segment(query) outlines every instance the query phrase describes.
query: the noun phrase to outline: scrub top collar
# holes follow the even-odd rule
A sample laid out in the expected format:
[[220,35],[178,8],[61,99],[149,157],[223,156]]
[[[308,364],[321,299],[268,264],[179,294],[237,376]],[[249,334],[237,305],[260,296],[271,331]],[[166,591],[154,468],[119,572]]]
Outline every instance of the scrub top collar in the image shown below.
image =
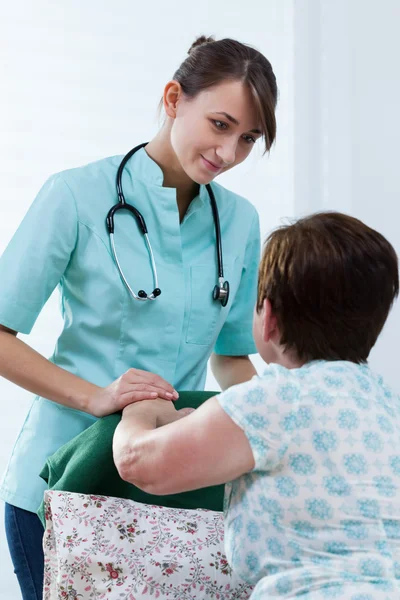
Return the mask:
[[[152,185],[159,188],[158,192],[164,196],[166,201],[173,198],[176,202],[176,190],[172,188],[163,187],[163,181],[164,177],[162,169],[159,166],[147,153],[142,147],[132,158],[126,166],[132,180],[137,179],[142,181],[147,185]],[[192,201],[186,213],[185,218],[202,208],[204,204],[209,204],[209,197],[205,185],[200,185],[200,189],[199,193]]]

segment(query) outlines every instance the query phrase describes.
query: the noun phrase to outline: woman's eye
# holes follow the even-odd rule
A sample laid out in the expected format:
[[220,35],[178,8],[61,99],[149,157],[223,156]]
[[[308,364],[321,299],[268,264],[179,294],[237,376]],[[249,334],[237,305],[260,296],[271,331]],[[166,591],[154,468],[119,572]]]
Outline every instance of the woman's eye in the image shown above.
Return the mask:
[[224,130],[227,128],[227,124],[219,120],[213,120],[214,125],[219,129]]
[[248,135],[244,135],[246,136],[243,136],[243,138],[246,142],[250,144],[251,143],[255,143],[256,141],[256,139],[252,136]]

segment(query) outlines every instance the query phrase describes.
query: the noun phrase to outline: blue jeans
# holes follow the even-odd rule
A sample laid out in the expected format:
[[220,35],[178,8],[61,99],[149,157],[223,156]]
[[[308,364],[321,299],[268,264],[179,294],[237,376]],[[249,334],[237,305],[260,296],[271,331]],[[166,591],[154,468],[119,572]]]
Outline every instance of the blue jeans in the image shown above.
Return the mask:
[[5,503],[5,526],[7,539],[10,553],[14,567],[14,571],[17,577],[21,591],[23,600],[42,600],[43,592],[43,583],[44,561],[42,542],[44,530],[40,520],[36,514]]

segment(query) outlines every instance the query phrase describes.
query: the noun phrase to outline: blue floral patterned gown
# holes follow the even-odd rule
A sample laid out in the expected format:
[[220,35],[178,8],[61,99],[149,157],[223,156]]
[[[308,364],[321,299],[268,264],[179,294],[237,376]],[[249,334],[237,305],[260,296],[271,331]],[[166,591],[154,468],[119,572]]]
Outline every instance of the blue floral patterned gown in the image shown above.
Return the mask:
[[398,600],[400,596],[400,398],[384,384],[382,378],[372,373],[368,366],[341,361],[336,362],[314,361],[296,370],[274,365],[269,366],[263,376],[232,388],[218,396],[221,406],[244,431],[250,443],[256,464],[255,470],[227,485],[225,503],[227,557],[233,569],[256,586],[251,599],[299,598],[306,600],[337,598],[349,600]]

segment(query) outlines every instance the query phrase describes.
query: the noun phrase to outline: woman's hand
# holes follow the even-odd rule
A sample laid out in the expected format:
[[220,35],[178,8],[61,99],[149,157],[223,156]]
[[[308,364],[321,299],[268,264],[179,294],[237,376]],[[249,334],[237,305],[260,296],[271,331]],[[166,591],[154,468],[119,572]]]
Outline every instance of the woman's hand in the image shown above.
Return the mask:
[[[170,401],[178,399],[178,394],[171,385],[159,376],[149,372],[133,368],[126,371],[123,375],[106,387],[98,390],[90,397],[87,412],[97,417],[102,417],[122,410],[128,405],[139,401],[153,399],[157,398]],[[175,410],[172,404],[171,408]]]

